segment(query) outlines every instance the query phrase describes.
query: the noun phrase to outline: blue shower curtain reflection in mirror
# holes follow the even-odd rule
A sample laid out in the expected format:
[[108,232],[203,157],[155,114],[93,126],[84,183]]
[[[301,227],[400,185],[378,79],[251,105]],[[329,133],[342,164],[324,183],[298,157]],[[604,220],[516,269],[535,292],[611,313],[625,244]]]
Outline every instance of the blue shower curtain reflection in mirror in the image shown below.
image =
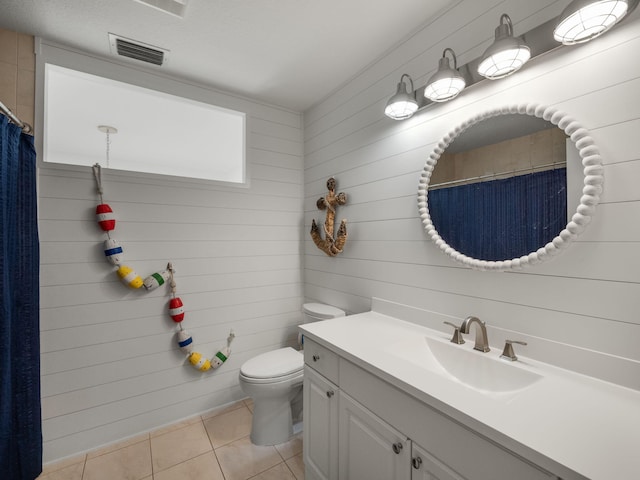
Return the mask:
[[39,310],[39,245],[37,225],[36,156],[32,137],[23,133],[19,127],[10,123],[4,115],[0,116],[0,324],[0,477],[9,480],[31,480],[37,477],[42,469],[42,450],[40,384]]
[[511,178],[429,190],[428,195],[429,212],[433,223],[440,236],[454,249],[470,257],[482,260],[498,261],[517,258],[535,251],[549,242],[563,230],[567,224],[566,167],[552,170],[511,177]]

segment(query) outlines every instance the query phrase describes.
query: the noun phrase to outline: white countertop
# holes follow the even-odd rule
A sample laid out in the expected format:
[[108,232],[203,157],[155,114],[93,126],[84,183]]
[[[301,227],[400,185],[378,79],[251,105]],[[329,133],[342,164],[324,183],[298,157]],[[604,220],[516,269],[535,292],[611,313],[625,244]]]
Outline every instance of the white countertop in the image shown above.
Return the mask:
[[[374,312],[360,314],[307,324],[299,327],[306,336],[473,429],[547,469],[563,465],[562,471],[551,470],[564,476],[568,470],[591,480],[640,479],[640,392],[521,357],[510,365],[543,375],[542,379],[514,393],[499,394],[483,392],[421,367],[419,363],[387,353],[410,339],[430,337],[446,341],[451,337],[441,332]],[[492,356],[498,361],[501,350],[485,353],[473,351],[473,337],[467,343],[452,347],[470,350],[473,354]]]

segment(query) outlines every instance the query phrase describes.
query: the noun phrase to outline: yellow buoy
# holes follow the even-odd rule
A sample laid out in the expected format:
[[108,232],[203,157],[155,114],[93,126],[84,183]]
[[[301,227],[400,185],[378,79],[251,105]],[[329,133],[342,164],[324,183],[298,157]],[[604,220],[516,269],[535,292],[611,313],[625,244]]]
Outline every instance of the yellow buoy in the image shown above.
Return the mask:
[[117,273],[120,278],[123,282],[130,287],[136,289],[142,287],[143,281],[141,277],[131,268],[127,266],[123,265],[118,268]]
[[206,371],[210,369],[211,365],[210,360],[205,357],[201,354],[197,352],[190,353],[189,359],[190,363],[196,368],[201,371]]

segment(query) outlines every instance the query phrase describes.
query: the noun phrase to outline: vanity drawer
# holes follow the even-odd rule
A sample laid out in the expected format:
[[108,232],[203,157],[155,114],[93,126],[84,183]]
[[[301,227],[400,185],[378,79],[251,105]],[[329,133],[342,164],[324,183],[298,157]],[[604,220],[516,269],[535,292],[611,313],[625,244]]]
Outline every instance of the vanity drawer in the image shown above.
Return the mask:
[[333,352],[306,337],[304,338],[304,362],[310,367],[332,382],[338,383],[339,367],[339,357]]

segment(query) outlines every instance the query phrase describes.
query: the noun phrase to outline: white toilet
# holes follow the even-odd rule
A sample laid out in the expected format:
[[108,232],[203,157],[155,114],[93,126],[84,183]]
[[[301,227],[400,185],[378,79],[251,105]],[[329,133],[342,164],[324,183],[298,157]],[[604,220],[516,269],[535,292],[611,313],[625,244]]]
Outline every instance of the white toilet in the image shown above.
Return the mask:
[[[293,435],[300,431],[302,415],[302,390],[304,358],[302,352],[289,347],[279,349],[261,354],[245,362],[240,369],[239,379],[242,391],[253,399],[254,405],[251,435],[251,442],[256,445],[273,445],[285,442]],[[304,323],[344,316],[344,311],[332,306],[316,303],[303,304]],[[294,432],[294,422],[297,427]]]

